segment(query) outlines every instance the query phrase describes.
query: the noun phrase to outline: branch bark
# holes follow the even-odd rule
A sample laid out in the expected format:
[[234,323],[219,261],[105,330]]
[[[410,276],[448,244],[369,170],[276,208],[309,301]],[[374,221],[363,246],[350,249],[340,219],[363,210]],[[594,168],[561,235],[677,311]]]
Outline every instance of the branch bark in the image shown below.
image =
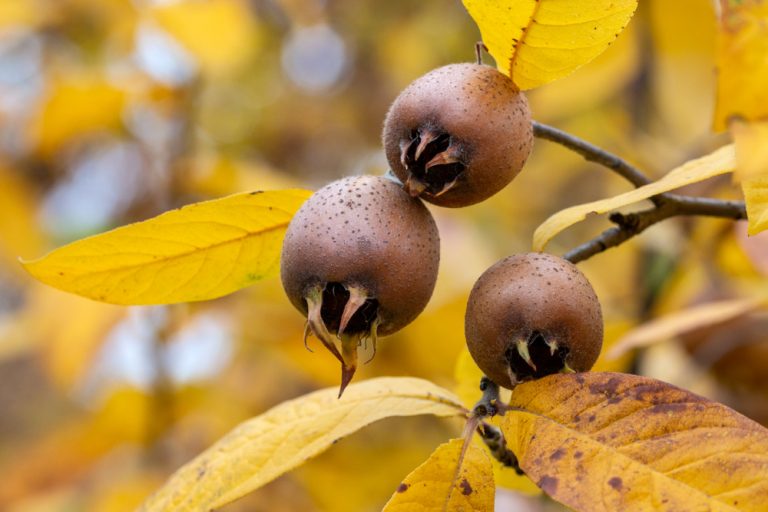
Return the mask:
[[[628,214],[613,213],[608,217],[616,226],[609,228],[593,239],[565,253],[564,258],[574,263],[585,260],[612,247],[617,246],[639,234],[652,225],[666,219],[677,216],[708,216],[726,218],[737,220],[746,219],[746,208],[744,202],[685,196],[676,194],[664,193],[649,198],[655,207],[642,211]],[[579,154],[589,161],[597,163],[615,172],[638,188],[651,183],[651,179],[647,175],[618,156],[559,129],[534,121],[533,128],[536,137],[557,143]]]

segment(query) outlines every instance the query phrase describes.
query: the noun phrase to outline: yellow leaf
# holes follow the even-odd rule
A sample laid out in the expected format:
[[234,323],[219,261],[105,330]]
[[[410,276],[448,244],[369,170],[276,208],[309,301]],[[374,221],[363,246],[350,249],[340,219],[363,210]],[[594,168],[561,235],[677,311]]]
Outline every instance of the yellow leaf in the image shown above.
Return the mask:
[[464,439],[454,439],[439,446],[427,460],[407,476],[384,507],[383,512],[420,512],[426,510],[469,511],[494,511],[495,489],[491,461],[484,449],[470,443],[458,472],[457,467],[464,442]]
[[83,73],[64,77],[52,84],[52,92],[45,102],[37,118],[33,121],[31,129],[36,137],[41,155],[49,157],[64,145],[72,140],[93,132],[116,129],[120,126],[127,95],[103,77],[89,73]]
[[288,223],[295,212],[311,193],[302,189],[238,194],[219,199],[192,204],[145,221],[121,227],[105,233],[80,240],[58,249],[39,259],[23,263],[33,277],[53,287],[103,302],[118,304],[164,304],[212,299],[233,292],[277,271],[282,240]]
[[718,82],[714,129],[723,130],[731,119],[739,118],[753,121],[768,118],[768,58],[768,3],[763,0],[747,0],[741,1],[721,0],[720,33],[718,52]]
[[741,181],[768,175],[768,122],[745,123],[736,121],[731,124],[731,131],[733,135],[736,154],[737,168],[734,174],[734,180]]
[[762,177],[752,178],[742,183],[742,187],[746,204],[747,215],[749,223],[748,232],[749,236],[754,235],[768,229],[768,176]]
[[[629,83],[635,80],[642,64],[641,38],[638,33],[644,30],[641,25],[630,25],[621,37],[587,67],[552,83],[545,87],[537,88],[528,94],[530,105],[538,120],[550,122],[556,119],[565,120],[579,119],[577,122],[591,124],[587,119],[576,116],[589,110],[594,116],[598,109],[625,90]],[[613,122],[620,122],[613,116]]]
[[733,171],[736,165],[734,145],[727,145],[706,156],[688,162],[674,169],[657,181],[650,184],[610,198],[567,208],[556,213],[543,222],[536,230],[533,237],[533,251],[543,251],[550,240],[559,233],[574,224],[585,219],[590,214],[601,214],[644,200],[652,196]]
[[764,300],[750,298],[713,302],[700,305],[655,319],[642,325],[629,333],[616,343],[607,354],[608,358],[617,358],[634,349],[672,338],[696,329],[720,324],[739,317],[751,312],[764,304]]
[[629,22],[637,6],[637,0],[593,0],[577,2],[566,0],[507,0],[492,2],[481,0],[463,0],[465,7],[479,27],[483,41],[496,61],[498,68],[510,77],[523,90],[531,89],[565,76],[592,60],[605,50]]
[[462,415],[466,413],[456,396],[428,381],[412,378],[383,377],[349,385],[342,399],[337,399],[338,387],[324,389],[281,404],[267,412],[240,425],[211,447],[172,475],[164,487],[146,501],[140,511],[154,511],[209,510],[221,506],[247,494],[325,450],[338,440],[373,422],[389,417],[430,414],[443,417]]
[[502,426],[509,447],[518,457],[522,469],[549,495],[577,511],[655,511],[659,510],[764,511],[768,492],[768,430],[724,406],[654,379],[618,373],[585,373],[553,376],[517,386],[510,405],[520,409],[506,414]]
[[735,121],[730,124],[736,150],[737,167],[734,178],[741,183],[746,202],[749,223],[748,234],[754,235],[768,228],[768,121],[749,123]]
[[172,35],[198,59],[204,70],[214,73],[226,72],[244,61],[248,57],[256,31],[254,20],[246,4],[240,0],[223,0],[191,1],[187,0],[159,6],[154,11],[155,18],[162,27]]

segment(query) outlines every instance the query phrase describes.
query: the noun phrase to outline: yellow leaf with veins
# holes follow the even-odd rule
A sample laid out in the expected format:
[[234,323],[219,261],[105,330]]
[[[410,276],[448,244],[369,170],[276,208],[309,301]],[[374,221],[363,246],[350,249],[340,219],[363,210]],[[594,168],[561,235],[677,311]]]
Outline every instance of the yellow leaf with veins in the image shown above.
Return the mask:
[[259,279],[275,274],[278,270],[282,241],[288,224],[294,214],[311,193],[303,189],[238,194],[218,199],[189,205],[145,221],[121,227],[105,233],[80,240],[58,249],[39,259],[23,263],[33,277],[53,287],[103,302],[126,305],[166,304],[210,299],[222,296],[249,285]]
[[516,409],[505,414],[502,427],[509,448],[517,455],[521,468],[550,496],[577,511],[604,512],[622,510],[642,511],[677,510],[740,511],[764,511],[768,492],[768,430],[725,406],[654,379],[619,373],[556,374],[515,388],[510,405]]
[[443,417],[463,415],[465,411],[456,397],[449,392],[427,381],[414,378],[382,377],[350,385],[342,398],[337,399],[338,391],[336,387],[321,390],[281,404],[261,415],[241,424],[211,447],[176,472],[160,490],[146,501],[140,511],[155,511],[210,510],[224,505],[254,490],[325,450],[338,440],[374,422],[388,417],[430,414]]
[[463,0],[465,7],[479,28],[484,42],[500,70],[509,76],[524,91],[566,76],[602,53],[627,25],[637,6],[637,0],[588,0],[576,2],[569,0],[504,0],[491,2],[483,0]]
[[407,476],[384,507],[383,512],[418,512],[428,510],[435,510],[491,512],[494,510],[494,493],[495,489],[493,473],[490,459],[485,449],[470,443],[459,468],[464,439],[454,439],[444,444],[440,445],[426,461]]

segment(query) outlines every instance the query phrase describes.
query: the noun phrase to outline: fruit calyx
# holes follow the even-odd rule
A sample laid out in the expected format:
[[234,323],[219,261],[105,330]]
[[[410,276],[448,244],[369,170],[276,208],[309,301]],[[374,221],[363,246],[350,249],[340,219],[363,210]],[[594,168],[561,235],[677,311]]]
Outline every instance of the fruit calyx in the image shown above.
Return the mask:
[[339,360],[342,366],[339,398],[353,377],[357,368],[358,347],[363,341],[372,340],[373,354],[369,361],[375,356],[378,326],[380,322],[378,315],[378,301],[374,298],[362,287],[332,282],[323,285],[317,284],[309,289],[305,296],[308,311],[307,324],[304,334],[304,343],[307,347],[307,338],[310,332],[321,341],[326,348]]
[[413,197],[424,194],[433,197],[438,197],[455,187],[466,167],[460,158],[461,152],[452,141],[452,137],[446,132],[430,127],[423,127],[411,132],[409,139],[400,140],[400,160],[408,173],[403,189]]
[[559,345],[555,340],[549,339],[535,330],[527,339],[520,339],[509,345],[504,355],[508,363],[508,371],[510,380],[513,385],[522,382],[537,379],[555,373],[569,373],[573,371],[567,364],[566,359],[569,353],[568,347]]

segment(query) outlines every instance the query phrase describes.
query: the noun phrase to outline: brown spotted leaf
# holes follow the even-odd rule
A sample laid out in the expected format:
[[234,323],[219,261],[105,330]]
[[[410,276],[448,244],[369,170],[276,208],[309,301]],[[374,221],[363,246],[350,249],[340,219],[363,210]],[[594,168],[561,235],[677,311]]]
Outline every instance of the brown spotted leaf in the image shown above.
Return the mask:
[[471,443],[468,447],[458,472],[457,468],[464,442],[460,437],[440,445],[426,461],[407,476],[384,507],[383,512],[417,512],[431,510],[440,510],[474,512],[492,512],[494,508],[494,493],[495,489],[493,471],[490,459],[484,448]]
[[509,403],[517,409],[506,414],[502,426],[509,448],[518,456],[521,468],[550,496],[575,510],[592,512],[625,510],[640,511],[765,511],[768,500],[768,430],[729,408],[668,384],[649,378],[617,373],[556,374],[517,386]]

